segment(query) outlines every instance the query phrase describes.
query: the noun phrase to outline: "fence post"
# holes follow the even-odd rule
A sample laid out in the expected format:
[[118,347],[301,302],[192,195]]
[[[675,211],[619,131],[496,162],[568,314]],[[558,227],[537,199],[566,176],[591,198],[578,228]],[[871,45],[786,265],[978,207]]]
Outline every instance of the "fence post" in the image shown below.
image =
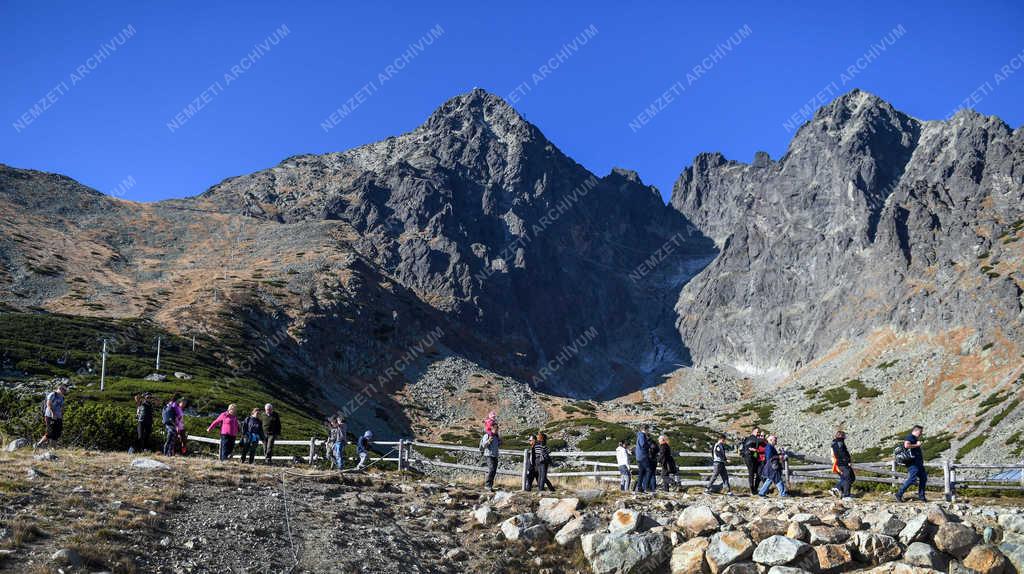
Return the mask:
[[[527,467],[528,457],[528,449],[523,449],[523,456],[521,476],[521,490],[525,491],[527,486],[527,477],[528,471]],[[543,487],[543,485],[540,486]]]
[[593,479],[596,480],[594,481],[599,483],[600,479],[600,478],[597,473],[598,473],[598,466],[595,462],[592,466],[592,469],[594,474]]
[[398,457],[397,465],[399,473],[403,470],[403,464],[404,440],[399,438],[398,445],[398,454],[397,459]]
[[315,436],[310,438],[309,455],[309,465],[314,465],[315,455],[316,440]]
[[946,501],[952,501],[955,494],[954,489],[954,485],[952,473],[953,471],[951,461],[947,458],[943,458],[942,467],[943,465],[944,485],[944,497]]
[[783,461],[785,477],[785,481],[787,489],[791,488],[791,471],[789,463],[789,456],[785,456]]

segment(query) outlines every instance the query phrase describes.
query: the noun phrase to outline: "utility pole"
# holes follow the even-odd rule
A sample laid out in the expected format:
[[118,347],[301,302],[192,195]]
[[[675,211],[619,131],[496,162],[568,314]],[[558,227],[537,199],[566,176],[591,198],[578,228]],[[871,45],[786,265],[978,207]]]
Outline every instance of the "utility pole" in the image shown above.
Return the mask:
[[157,341],[156,362],[156,372],[159,372],[160,368],[160,361],[161,341],[162,337],[158,337]]
[[192,345],[191,345],[193,353],[195,350],[195,346],[196,338],[194,333],[192,336]]
[[103,391],[105,384],[105,366],[107,354],[107,340],[103,339],[102,343],[101,364],[101,371],[100,390]]

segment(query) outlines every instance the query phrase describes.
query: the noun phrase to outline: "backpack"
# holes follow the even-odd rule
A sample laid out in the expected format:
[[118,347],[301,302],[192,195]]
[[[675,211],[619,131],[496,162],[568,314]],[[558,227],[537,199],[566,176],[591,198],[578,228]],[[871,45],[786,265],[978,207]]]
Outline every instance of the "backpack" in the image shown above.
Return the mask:
[[172,403],[168,403],[163,409],[162,414],[162,421],[165,426],[170,426],[176,424],[175,413],[172,407]]
[[902,443],[895,447],[893,453],[896,463],[902,466],[909,466],[914,460],[914,456],[910,449],[906,448]]
[[481,455],[484,455],[492,440],[492,436],[490,434],[484,433],[481,438],[479,446]]

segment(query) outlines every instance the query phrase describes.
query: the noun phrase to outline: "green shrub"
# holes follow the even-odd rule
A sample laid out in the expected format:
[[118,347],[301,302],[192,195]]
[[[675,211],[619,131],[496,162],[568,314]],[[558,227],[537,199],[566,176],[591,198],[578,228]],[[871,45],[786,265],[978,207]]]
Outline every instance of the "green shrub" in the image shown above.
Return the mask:
[[135,433],[134,409],[105,403],[68,401],[64,419],[64,442],[86,448],[108,450],[125,450],[131,446]]
[[1015,399],[1003,410],[990,421],[989,427],[995,427],[1018,407],[1021,401],[1020,399]]
[[960,446],[961,447],[957,450],[956,459],[963,459],[966,455],[979,446],[984,443],[987,437],[983,434],[975,437],[966,443]]

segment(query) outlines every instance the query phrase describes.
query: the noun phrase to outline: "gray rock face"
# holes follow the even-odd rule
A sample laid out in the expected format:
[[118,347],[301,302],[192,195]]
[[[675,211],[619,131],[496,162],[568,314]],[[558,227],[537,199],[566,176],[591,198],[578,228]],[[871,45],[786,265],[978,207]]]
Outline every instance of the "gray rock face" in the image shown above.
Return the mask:
[[716,241],[722,252],[710,266],[685,286],[678,301],[679,329],[697,364],[726,364],[749,373],[787,372],[821,355],[842,338],[857,338],[881,328],[943,331],[960,325],[989,332],[997,326],[1016,342],[1024,342],[1021,286],[994,261],[1017,259],[1021,245],[1005,241],[1016,236],[1014,225],[1024,213],[1024,129],[1013,131],[999,119],[962,111],[947,122],[915,120],[874,96],[855,90],[826,106],[798,131],[783,159],[742,164],[716,154],[702,154],[679,177],[670,203]]
[[562,546],[571,546],[578,542],[583,535],[591,533],[602,528],[605,524],[602,518],[596,514],[592,513],[585,513],[568,521],[555,535],[555,541]]
[[907,546],[903,557],[903,561],[909,564],[916,566],[941,570],[945,569],[947,562],[937,550],[929,544],[922,542],[914,542]]
[[783,536],[776,535],[768,538],[759,543],[753,553],[752,557],[754,562],[768,566],[774,566],[790,564],[803,555],[811,551],[811,546],[803,542]]

